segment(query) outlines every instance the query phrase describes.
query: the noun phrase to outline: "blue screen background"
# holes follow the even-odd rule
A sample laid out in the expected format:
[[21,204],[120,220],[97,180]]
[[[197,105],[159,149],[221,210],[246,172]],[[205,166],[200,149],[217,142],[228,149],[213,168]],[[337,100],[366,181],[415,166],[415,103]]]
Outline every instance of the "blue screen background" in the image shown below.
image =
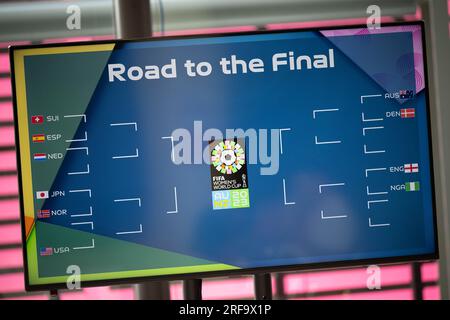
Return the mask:
[[[292,33],[130,43],[119,44],[110,55],[108,63],[121,63],[127,66],[163,65],[177,59],[177,79],[169,79],[109,82],[106,66],[85,112],[88,122],[80,122],[75,138],[88,131],[89,158],[90,175],[69,176],[65,173],[85,166],[87,158],[67,153],[51,189],[91,189],[94,231],[82,225],[75,226],[62,217],[53,217],[45,222],[243,268],[343,261],[434,253],[435,249],[426,97],[423,90],[408,101],[384,98],[385,93],[416,89],[414,74],[403,70],[414,70],[412,36],[409,32],[328,38],[317,32]],[[291,128],[283,133],[283,150],[277,175],[260,175],[261,164],[248,164],[250,208],[226,210],[212,210],[210,170],[207,164],[176,165],[171,162],[171,143],[164,138],[180,127],[189,130],[193,139],[194,121],[202,121],[203,130],[214,128],[222,130],[237,128],[274,129]],[[271,70],[272,54],[292,51],[297,55],[327,54],[329,49],[334,49],[335,68],[292,71],[283,66],[277,73]],[[223,75],[219,67],[220,58],[233,55],[245,61],[258,57],[265,62],[265,73]],[[65,207],[75,211],[85,207],[85,195],[74,194],[61,198],[46,199],[49,207]],[[207,61],[213,65],[213,73],[205,77],[187,77],[182,64],[188,59],[194,62]],[[420,192],[393,191],[390,187],[410,181],[420,181]],[[402,166],[407,163],[419,163],[420,173],[389,172],[389,167]],[[415,108],[415,118],[386,117],[386,112],[397,111],[404,107]],[[378,72],[392,75],[383,88],[371,75]],[[133,154],[138,147],[139,158],[113,160],[112,155]],[[128,127],[111,127],[111,123],[137,122],[138,131]],[[134,202],[116,203],[114,199],[141,197],[141,207]],[[118,235],[117,231],[134,229],[142,224],[143,233]],[[344,186],[325,188],[319,193],[319,185],[344,182]],[[174,208],[174,186],[177,190],[178,213],[166,214]],[[338,108],[337,112],[322,112],[313,118],[313,110]],[[368,118],[384,118],[377,123],[362,122],[362,113]],[[343,219],[322,219],[321,211],[326,215],[346,215]],[[381,167],[388,170],[367,175],[365,169]],[[321,141],[340,140],[339,144],[315,144],[316,137]],[[381,97],[361,101],[361,95],[381,94]],[[384,129],[367,131],[363,136],[363,127],[384,126]],[[386,150],[378,154],[364,154],[364,144],[368,150]],[[373,192],[385,191],[389,194],[368,196],[367,187]],[[389,200],[374,204],[368,209],[367,200]],[[283,178],[287,199],[292,205],[284,205]],[[390,224],[384,227],[370,227],[369,218],[372,224]],[[71,58],[79,53],[64,56],[69,63]],[[405,57],[398,68],[399,57]]]

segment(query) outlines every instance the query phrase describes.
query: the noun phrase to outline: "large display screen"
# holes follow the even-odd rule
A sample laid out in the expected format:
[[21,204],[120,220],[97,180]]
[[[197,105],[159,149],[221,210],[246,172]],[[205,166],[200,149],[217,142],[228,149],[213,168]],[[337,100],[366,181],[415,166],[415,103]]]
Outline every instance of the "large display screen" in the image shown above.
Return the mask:
[[156,38],[142,41],[122,41],[13,47],[11,51],[27,290],[64,287],[68,278],[78,269],[83,285],[138,281],[146,278],[175,279],[268,271],[305,269],[437,258],[437,253],[429,112],[422,23],[384,25],[379,30],[356,27],[183,37]]

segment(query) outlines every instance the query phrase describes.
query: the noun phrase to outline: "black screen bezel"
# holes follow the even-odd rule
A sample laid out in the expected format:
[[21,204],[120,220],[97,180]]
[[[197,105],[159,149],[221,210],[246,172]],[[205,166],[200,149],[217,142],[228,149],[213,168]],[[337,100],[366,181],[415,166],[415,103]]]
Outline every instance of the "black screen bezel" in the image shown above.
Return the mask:
[[[253,268],[232,270],[201,272],[182,274],[122,278],[102,280],[81,281],[81,286],[86,287],[136,283],[147,281],[165,281],[224,276],[247,275],[260,273],[299,271],[351,267],[378,264],[392,264],[416,261],[431,261],[439,258],[436,209],[435,180],[434,164],[432,146],[431,118],[430,113],[431,106],[429,96],[427,60],[424,21],[412,21],[410,22],[401,22],[383,23],[381,27],[416,25],[421,26],[423,57],[424,61],[425,85],[424,91],[426,96],[428,135],[431,181],[435,251],[428,254],[389,257],[316,263]],[[14,66],[14,54],[16,50],[41,48],[104,44],[114,44],[118,45],[131,42],[139,42],[207,38],[227,37],[251,35],[303,32],[317,32],[329,30],[360,28],[366,28],[366,25],[343,25],[341,26],[313,28],[239,32],[226,33],[155,37],[144,39],[88,41],[67,43],[9,46],[9,50],[11,70],[12,94],[13,101],[16,148],[16,156],[19,185],[20,213],[25,282],[25,290],[30,291],[36,291],[62,289],[66,288],[66,283],[55,283],[32,285],[29,281],[24,214],[21,162],[20,157],[18,121]]]

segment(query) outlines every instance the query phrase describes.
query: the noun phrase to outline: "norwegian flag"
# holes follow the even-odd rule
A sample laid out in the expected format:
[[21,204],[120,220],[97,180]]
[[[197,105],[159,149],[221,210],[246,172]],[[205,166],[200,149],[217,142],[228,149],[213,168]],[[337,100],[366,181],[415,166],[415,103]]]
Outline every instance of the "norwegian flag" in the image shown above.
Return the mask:
[[37,215],[38,219],[41,219],[50,218],[50,210],[39,210]]
[[406,109],[401,109],[400,112],[401,118],[414,118],[415,116],[415,108],[404,108]]
[[407,173],[418,173],[419,171],[419,167],[418,163],[412,163],[408,164],[404,164],[404,172]]

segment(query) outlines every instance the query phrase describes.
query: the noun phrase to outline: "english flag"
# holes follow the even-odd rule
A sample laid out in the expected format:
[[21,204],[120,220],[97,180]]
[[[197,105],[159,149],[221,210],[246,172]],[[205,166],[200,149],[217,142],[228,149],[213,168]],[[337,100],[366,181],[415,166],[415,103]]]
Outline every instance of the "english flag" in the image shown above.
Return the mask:
[[417,173],[419,172],[419,168],[418,163],[413,163],[409,164],[404,164],[404,172],[407,173]]
[[31,120],[33,124],[40,124],[44,122],[44,118],[43,115],[36,115],[32,116]]
[[415,116],[415,109],[413,108],[405,108],[400,110],[401,118],[414,118]]

